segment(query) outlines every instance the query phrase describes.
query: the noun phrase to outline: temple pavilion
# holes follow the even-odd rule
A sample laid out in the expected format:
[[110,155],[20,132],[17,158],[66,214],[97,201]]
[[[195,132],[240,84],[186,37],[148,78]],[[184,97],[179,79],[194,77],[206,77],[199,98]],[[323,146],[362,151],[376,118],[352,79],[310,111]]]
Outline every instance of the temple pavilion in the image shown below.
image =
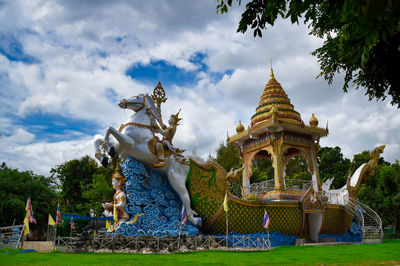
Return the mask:
[[[259,158],[263,158],[270,161],[274,169],[274,189],[265,193],[262,198],[280,200],[289,199],[299,193],[305,193],[298,191],[291,191],[286,188],[285,179],[285,172],[286,166],[290,159],[296,156],[302,156],[307,162],[307,168],[312,177],[312,187],[315,192],[322,191],[317,162],[317,153],[320,138],[327,136],[329,132],[327,126],[324,128],[318,127],[318,120],[313,114],[308,125],[304,123],[299,112],[296,111],[291,103],[289,98],[279,82],[275,79],[272,67],[271,66],[270,78],[264,89],[255,113],[251,118],[250,125],[245,129],[240,120],[236,130],[236,135],[228,137],[228,143],[233,143],[237,145],[241,156],[244,168],[242,179],[243,188],[250,188],[250,179],[252,172],[253,161]],[[249,189],[243,189],[243,194],[249,193]]]

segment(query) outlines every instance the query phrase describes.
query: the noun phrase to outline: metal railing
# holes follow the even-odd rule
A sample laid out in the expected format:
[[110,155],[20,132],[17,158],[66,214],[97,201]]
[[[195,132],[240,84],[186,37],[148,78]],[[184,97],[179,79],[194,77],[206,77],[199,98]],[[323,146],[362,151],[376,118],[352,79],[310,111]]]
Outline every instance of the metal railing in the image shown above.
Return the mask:
[[327,201],[328,203],[333,204],[345,205],[348,204],[348,198],[349,200],[348,193],[349,192],[328,192],[330,191],[324,193],[324,195],[328,198]]
[[78,246],[79,240],[75,237],[58,237],[56,243],[56,249],[67,251],[74,251],[78,250],[83,251],[101,252],[134,253],[167,253],[181,251],[190,251],[215,249],[238,250],[269,250],[271,247],[269,239],[262,237],[254,238],[254,237],[234,235],[224,236],[202,235],[193,236],[167,237],[154,237],[150,236],[130,237],[120,235],[104,234],[93,236],[84,246]]
[[[254,183],[249,186],[243,186],[237,182],[233,183],[229,183],[228,190],[236,196],[241,198],[243,193],[241,192],[245,191],[247,195],[253,195],[258,197],[270,191],[274,190],[275,182],[274,180],[265,180],[258,183]],[[285,182],[286,186],[286,190],[290,190],[305,191],[311,186],[311,181],[309,180],[290,179],[286,179]]]
[[23,241],[24,231],[25,225],[11,225],[13,226],[0,227],[0,248],[9,248],[16,249],[22,247]]
[[347,196],[343,197],[343,198],[346,203],[345,205],[342,205],[342,208],[354,215],[355,218],[360,222],[362,233],[362,238],[363,242],[382,242],[384,236],[381,219],[377,213],[368,206],[362,203],[357,200]]

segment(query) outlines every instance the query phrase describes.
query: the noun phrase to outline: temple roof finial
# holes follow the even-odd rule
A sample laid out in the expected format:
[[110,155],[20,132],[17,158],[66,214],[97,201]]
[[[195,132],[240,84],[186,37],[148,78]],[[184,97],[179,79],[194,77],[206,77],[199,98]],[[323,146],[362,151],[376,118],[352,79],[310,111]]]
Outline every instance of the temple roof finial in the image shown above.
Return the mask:
[[272,59],[270,59],[271,70],[270,71],[270,78],[273,79],[274,77],[274,75],[272,65]]

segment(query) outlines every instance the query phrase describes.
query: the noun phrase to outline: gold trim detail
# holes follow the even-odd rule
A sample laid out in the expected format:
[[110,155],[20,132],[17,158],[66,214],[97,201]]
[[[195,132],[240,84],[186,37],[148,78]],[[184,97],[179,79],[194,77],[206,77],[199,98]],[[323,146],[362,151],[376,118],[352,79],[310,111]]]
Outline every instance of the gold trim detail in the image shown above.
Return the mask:
[[128,122],[130,123],[122,124],[118,130],[119,132],[123,132],[122,131],[125,127],[132,126],[140,128],[148,129],[148,130],[152,131],[152,127],[149,125],[142,124],[133,122]]

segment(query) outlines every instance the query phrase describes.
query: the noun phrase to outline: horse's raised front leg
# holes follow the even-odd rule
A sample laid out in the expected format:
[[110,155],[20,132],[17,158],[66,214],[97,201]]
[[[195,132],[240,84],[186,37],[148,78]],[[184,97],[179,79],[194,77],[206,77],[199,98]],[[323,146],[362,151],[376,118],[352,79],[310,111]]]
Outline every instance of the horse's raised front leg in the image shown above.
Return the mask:
[[99,138],[94,141],[95,155],[95,156],[104,167],[107,167],[108,163],[108,159],[106,155],[101,151],[100,146],[104,145],[105,144],[102,138]]
[[111,157],[115,156],[117,151],[116,151],[115,147],[111,144],[109,139],[111,134],[115,139],[116,139],[119,145],[122,149],[125,148],[131,148],[135,144],[132,138],[119,132],[119,131],[112,127],[108,127],[105,134],[104,141],[108,147],[108,153]]

